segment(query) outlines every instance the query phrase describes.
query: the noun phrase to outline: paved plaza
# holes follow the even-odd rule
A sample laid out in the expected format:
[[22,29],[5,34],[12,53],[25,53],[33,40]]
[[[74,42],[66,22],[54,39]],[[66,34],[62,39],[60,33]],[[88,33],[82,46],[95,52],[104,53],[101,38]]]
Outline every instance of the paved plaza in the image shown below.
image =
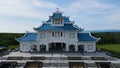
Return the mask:
[[[1,59],[0,62],[12,62],[14,61],[20,64],[18,66],[17,68],[23,68],[27,62],[41,62],[43,63],[43,67],[41,68],[69,68],[70,62],[83,62],[87,64],[89,66],[94,66],[92,67],[87,67],[90,68],[98,68],[97,65],[94,64],[97,62],[110,62],[116,64],[120,64],[120,59],[113,57],[112,57],[108,55],[104,52],[87,53],[61,53],[63,52],[59,53],[52,52],[48,53],[37,53],[39,52],[33,53],[24,53],[17,51],[19,52],[12,52],[8,55],[6,55],[0,58]],[[10,59],[8,60],[9,57],[23,57],[23,59],[21,60],[13,59],[15,60]],[[94,60],[90,57],[103,57],[106,59],[100,60]],[[45,57],[45,59],[40,59],[36,60],[35,58],[37,57]],[[30,59],[32,58],[30,57],[34,57],[34,59]],[[79,59],[75,59],[77,58],[81,58]],[[72,56],[72,60],[71,58]],[[75,56],[76,58],[74,58]]]

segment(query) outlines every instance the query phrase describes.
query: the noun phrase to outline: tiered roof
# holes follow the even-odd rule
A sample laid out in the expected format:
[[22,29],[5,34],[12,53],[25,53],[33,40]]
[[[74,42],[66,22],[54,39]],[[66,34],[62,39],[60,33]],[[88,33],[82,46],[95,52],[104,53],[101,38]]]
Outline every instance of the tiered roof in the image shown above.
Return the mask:
[[[78,41],[81,42],[87,42],[91,41],[89,42],[94,41],[95,42],[99,40],[99,38],[95,38],[90,35],[90,33],[78,33]],[[39,34],[35,33],[27,33],[22,37],[17,39],[17,41],[19,41],[23,42],[24,40],[24,42],[31,41],[36,41],[37,39],[37,35]]]
[[[69,20],[69,17],[63,16],[62,13],[63,12],[57,11],[55,12],[54,12],[52,16],[50,16],[48,21],[45,22],[47,23],[43,23],[42,26],[38,27],[39,28],[35,28],[33,29],[37,31],[46,30],[44,31],[49,30],[77,30],[82,31],[84,30],[80,28],[76,25],[73,25],[72,21]],[[90,33],[78,33],[78,41],[97,41],[100,39],[95,38],[90,35]],[[38,34],[36,33],[26,33],[25,36],[22,37],[17,39],[17,41],[36,41],[37,37]],[[64,25],[62,26],[52,26],[50,22],[52,22],[53,17],[54,18],[62,18],[64,21]]]
[[[63,12],[57,11],[55,12],[54,12],[52,16],[50,16],[48,20],[47,19],[46,23],[43,23],[43,25],[37,28],[35,28],[33,29],[38,31],[41,30],[77,30],[81,31],[84,30],[80,28],[73,25],[73,22],[68,19],[70,18],[62,15],[62,13]],[[64,22],[64,26],[52,26],[50,22],[52,22],[52,18],[53,20],[55,18],[59,18],[63,19]]]
[[[69,17],[64,17],[63,20],[64,20],[64,24],[70,24],[68,23],[73,22],[69,20]],[[49,18],[46,22],[51,22],[53,21]]]
[[78,39],[81,43],[82,40],[82,42],[87,41],[98,41],[100,39],[98,38],[94,38],[93,35],[92,37],[90,33],[78,33]]
[[27,41],[25,42],[30,41],[36,41],[37,37],[37,33],[27,33],[29,32],[25,33],[25,35],[23,37],[15,39],[18,41],[22,41],[20,42]]
[[75,26],[72,25],[74,24],[64,24],[64,26],[51,26],[51,24],[43,24],[43,25],[37,28],[34,28],[34,30],[82,30],[82,29]]

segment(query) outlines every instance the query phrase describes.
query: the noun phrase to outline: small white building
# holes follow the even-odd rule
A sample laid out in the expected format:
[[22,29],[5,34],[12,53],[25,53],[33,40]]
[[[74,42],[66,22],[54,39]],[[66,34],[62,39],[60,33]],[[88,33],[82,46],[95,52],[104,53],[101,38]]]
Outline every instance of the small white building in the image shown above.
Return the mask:
[[20,51],[23,52],[31,52],[35,51],[44,52],[52,52],[56,51],[63,52],[95,52],[96,50],[96,42],[100,39],[98,38],[94,38],[90,33],[86,33],[82,32],[84,30],[78,27],[79,26],[74,25],[74,22],[69,20],[69,17],[64,16],[61,14],[63,13],[58,10],[57,11],[53,13],[53,15],[49,17],[49,20],[44,22],[40,27],[36,28],[33,29],[37,32],[36,33],[26,32],[24,36],[20,38],[15,39],[20,43]]

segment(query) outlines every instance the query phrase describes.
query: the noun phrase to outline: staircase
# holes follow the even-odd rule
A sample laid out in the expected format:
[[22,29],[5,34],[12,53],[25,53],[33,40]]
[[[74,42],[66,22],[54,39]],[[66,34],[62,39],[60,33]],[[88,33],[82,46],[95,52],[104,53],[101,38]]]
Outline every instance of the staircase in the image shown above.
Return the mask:
[[55,57],[55,55],[53,53],[49,58],[48,57],[49,61],[48,63],[44,63],[43,68],[68,68],[69,67],[69,63],[64,63],[64,60],[68,58],[62,57],[62,52],[59,57]]

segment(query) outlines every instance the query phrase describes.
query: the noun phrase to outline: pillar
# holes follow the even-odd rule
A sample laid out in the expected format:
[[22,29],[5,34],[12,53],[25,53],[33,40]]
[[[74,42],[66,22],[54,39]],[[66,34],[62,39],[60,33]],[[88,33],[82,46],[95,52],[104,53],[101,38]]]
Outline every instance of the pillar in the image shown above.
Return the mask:
[[37,51],[40,51],[40,46],[37,46]]
[[75,45],[75,51],[78,52],[78,45]]
[[63,43],[61,43],[61,47],[63,48]]
[[48,53],[49,49],[49,45],[46,45],[46,50]]
[[66,52],[69,52],[69,45],[66,45]]

